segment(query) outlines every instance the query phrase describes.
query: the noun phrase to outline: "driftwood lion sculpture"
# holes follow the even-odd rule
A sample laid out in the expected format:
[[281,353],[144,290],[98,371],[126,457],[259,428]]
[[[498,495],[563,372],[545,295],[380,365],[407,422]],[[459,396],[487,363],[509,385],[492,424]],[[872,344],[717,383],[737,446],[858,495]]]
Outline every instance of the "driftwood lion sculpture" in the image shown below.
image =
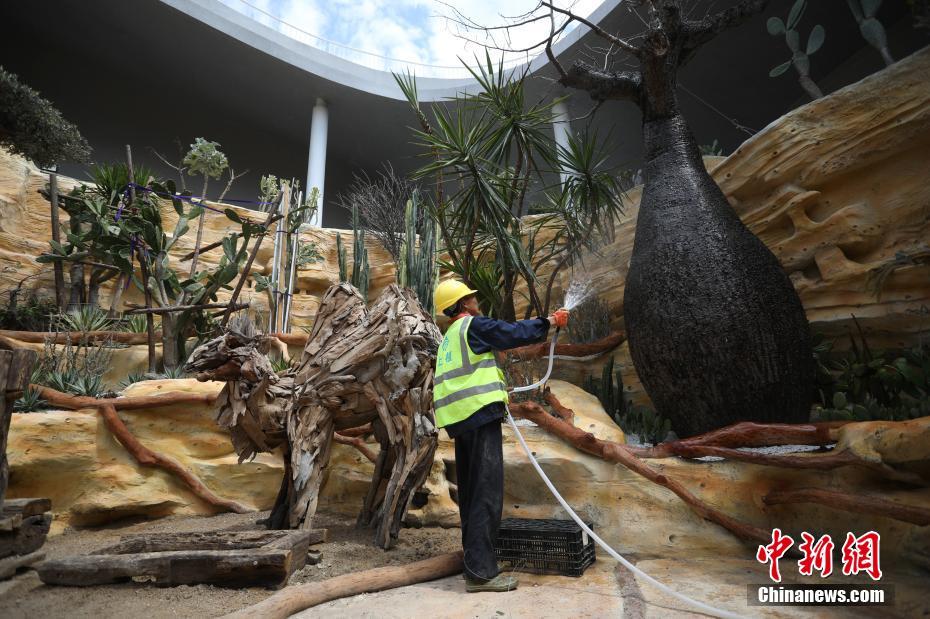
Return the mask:
[[196,348],[185,368],[202,380],[226,380],[218,401],[218,423],[229,430],[240,461],[280,447],[284,450],[285,475],[269,520],[269,528],[310,528],[335,432],[370,424],[381,449],[375,461],[374,475],[358,520],[360,526],[369,526],[375,529],[375,543],[382,548],[392,547],[415,491],[424,483],[432,464],[437,440],[432,401],[433,368],[442,333],[411,292],[394,285],[388,287],[369,310],[355,287],[340,283],[326,292],[298,366],[280,375],[273,370],[266,354],[271,338],[235,329]]

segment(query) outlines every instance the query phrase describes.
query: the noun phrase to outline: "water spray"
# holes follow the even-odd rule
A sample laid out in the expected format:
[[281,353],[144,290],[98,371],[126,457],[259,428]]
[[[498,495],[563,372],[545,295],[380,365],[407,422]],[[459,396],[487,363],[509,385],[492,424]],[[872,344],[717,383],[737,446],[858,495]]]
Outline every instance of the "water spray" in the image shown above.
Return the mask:
[[[507,418],[518,440],[534,468],[557,501],[569,515],[603,550],[629,570],[659,590],[677,599],[687,605],[706,614],[725,619],[741,619],[741,615],[711,606],[705,603],[691,598],[672,589],[644,572],[622,556],[601,538],[582,520],[561,495],[541,467],[527,444],[508,409]],[[579,305],[591,292],[590,281],[577,283],[573,281],[566,294],[565,305],[560,311],[566,312],[565,323],[569,311]],[[553,368],[556,344],[562,326],[557,326],[550,345],[548,366],[545,375],[538,381],[529,385],[513,388],[511,392],[518,393],[536,389],[547,383]]]

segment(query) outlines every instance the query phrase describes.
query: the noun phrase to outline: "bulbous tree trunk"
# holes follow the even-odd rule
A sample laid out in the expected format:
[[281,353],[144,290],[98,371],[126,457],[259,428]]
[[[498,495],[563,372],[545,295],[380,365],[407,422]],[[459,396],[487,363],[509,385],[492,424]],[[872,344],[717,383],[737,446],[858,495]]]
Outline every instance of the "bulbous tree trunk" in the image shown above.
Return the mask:
[[795,423],[809,418],[814,372],[809,330],[805,313],[793,285],[770,250],[746,228],[706,170],[694,138],[680,114],[644,122],[645,160],[645,186],[640,205],[634,247],[625,289],[624,312],[632,357],[640,378],[659,412],[670,419],[679,436],[690,436],[743,420]]
[[[677,106],[677,70],[720,31],[737,26],[764,8],[767,0],[746,0],[696,21],[684,16],[682,0],[654,0],[647,4],[646,32],[634,42],[601,30],[594,33],[637,59],[639,70],[614,71],[578,61],[566,71],[549,51],[563,85],[587,91],[595,100],[624,99],[637,103],[643,114],[645,188],[641,199],[633,251],[625,288],[624,313],[631,353],[638,374],[659,413],[671,420],[673,429],[681,436],[691,436],[743,420],[761,422],[796,422],[808,420],[813,389],[814,369],[808,323],[797,293],[772,252],[744,226],[704,166],[695,141]],[[547,0],[542,5],[563,13]]]

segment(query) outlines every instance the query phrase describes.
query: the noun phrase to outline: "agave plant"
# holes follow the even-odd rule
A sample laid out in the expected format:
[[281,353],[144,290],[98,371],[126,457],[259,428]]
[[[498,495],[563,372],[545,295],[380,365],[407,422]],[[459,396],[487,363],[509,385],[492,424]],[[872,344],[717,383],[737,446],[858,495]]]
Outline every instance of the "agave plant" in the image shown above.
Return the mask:
[[59,325],[68,331],[85,333],[95,331],[104,331],[111,330],[114,326],[116,321],[108,317],[106,313],[98,307],[85,305],[71,311],[64,313],[59,316]]
[[806,0],[796,0],[790,9],[786,22],[777,17],[771,17],[767,22],[767,30],[772,36],[784,35],[787,46],[792,53],[792,57],[787,61],[773,68],[769,73],[769,77],[777,77],[783,74],[793,65],[799,77],[799,83],[813,100],[823,97],[823,93],[817,85],[810,77],[810,57],[822,47],[825,39],[825,31],[822,25],[815,25],[809,34],[806,46],[802,49],[800,42],[801,38],[797,28],[806,6]]
[[41,398],[40,392],[29,387],[24,391],[22,396],[13,403],[13,410],[17,412],[35,412],[44,409],[47,403]]

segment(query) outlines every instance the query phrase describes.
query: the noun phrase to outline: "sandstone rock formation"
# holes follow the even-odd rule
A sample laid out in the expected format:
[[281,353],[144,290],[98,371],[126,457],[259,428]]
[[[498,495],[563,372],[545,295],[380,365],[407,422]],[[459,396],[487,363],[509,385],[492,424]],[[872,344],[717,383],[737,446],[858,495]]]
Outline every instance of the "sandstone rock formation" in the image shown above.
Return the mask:
[[[24,278],[32,276],[23,287],[27,290],[39,290],[48,293],[54,290],[53,272],[50,266],[36,263],[34,257],[49,250],[48,241],[51,231],[49,202],[37,192],[48,184],[48,177],[27,161],[0,150],[0,291],[14,287]],[[336,251],[336,229],[308,228],[301,235],[302,242],[314,242],[323,260],[299,269],[292,308],[293,328],[310,324],[324,292],[333,284],[338,282],[338,259]],[[370,298],[376,298],[386,285],[394,282],[395,268],[388,254],[370,237],[366,242],[370,267]],[[220,213],[207,210],[203,238],[203,246],[221,239],[229,232],[230,221]],[[255,283],[251,278],[239,299],[268,314],[266,294],[254,292]],[[178,265],[179,258],[192,251],[196,235],[196,222],[172,250],[171,255]],[[272,264],[272,243],[264,242],[256,259],[254,271],[270,276]],[[168,200],[162,203],[162,214],[167,229],[173,229],[177,216]],[[132,286],[122,298],[122,303],[143,303],[142,294]],[[221,256],[221,251],[216,250],[200,256],[200,264],[214,266]],[[59,190],[63,193],[80,184],[74,179],[59,177]],[[222,205],[246,217],[256,218],[255,212],[236,206]],[[101,292],[101,303],[107,306],[112,293],[112,283]],[[61,221],[66,228],[68,214],[60,210]],[[228,299],[229,291],[220,291],[220,302]],[[347,242],[346,247],[352,260],[352,242]]]

